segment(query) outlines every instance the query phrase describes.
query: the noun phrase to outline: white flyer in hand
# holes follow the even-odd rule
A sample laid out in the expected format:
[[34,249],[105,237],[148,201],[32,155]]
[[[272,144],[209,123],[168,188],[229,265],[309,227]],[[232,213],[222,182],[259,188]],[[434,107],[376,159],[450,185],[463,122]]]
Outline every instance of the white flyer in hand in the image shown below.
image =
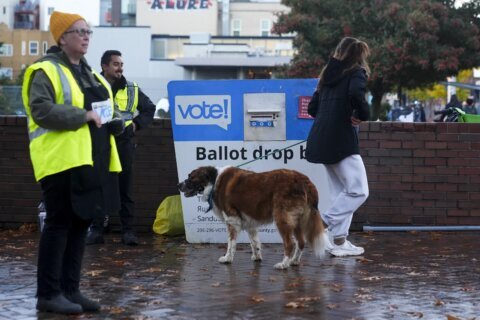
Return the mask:
[[93,110],[99,115],[101,119],[101,123],[104,124],[108,122],[112,119],[113,115],[113,110],[112,105],[110,99],[108,99],[104,101],[94,102],[92,104],[92,110]]

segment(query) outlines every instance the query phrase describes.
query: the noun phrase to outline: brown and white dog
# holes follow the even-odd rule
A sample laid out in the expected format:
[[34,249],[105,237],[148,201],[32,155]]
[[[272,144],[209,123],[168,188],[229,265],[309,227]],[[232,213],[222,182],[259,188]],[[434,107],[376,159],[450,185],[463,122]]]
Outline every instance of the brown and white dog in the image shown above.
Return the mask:
[[249,236],[252,250],[251,260],[262,261],[261,245],[257,232],[257,227],[274,221],[281,236],[284,244],[284,260],[274,265],[275,269],[284,269],[292,265],[298,265],[305,245],[305,239],[313,248],[314,253],[318,256],[322,256],[325,250],[324,229],[318,209],[318,191],[308,177],[296,171],[284,169],[258,173],[233,167],[217,168],[210,166],[196,168],[189,174],[187,179],[178,185],[180,191],[187,197],[201,195],[203,201],[208,201],[215,214],[227,224],[228,232],[228,245],[226,254],[218,259],[220,263],[232,263],[236,249],[236,239],[241,230],[246,230]]

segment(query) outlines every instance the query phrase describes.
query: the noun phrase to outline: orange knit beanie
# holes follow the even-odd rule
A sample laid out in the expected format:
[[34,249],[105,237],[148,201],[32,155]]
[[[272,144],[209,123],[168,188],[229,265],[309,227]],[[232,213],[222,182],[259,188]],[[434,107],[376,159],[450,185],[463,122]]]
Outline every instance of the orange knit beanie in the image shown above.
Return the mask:
[[65,12],[54,11],[50,18],[50,30],[52,34],[55,41],[59,44],[59,40],[64,33],[72,24],[79,20],[85,20],[83,17],[77,14],[63,13]]

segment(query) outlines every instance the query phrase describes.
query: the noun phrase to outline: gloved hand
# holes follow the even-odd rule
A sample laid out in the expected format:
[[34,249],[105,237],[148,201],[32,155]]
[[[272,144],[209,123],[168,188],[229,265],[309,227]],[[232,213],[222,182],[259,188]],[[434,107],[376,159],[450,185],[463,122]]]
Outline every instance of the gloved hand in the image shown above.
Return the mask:
[[112,120],[107,123],[107,129],[109,132],[111,134],[115,136],[122,134],[125,128],[125,124],[123,119],[121,118],[113,118]]

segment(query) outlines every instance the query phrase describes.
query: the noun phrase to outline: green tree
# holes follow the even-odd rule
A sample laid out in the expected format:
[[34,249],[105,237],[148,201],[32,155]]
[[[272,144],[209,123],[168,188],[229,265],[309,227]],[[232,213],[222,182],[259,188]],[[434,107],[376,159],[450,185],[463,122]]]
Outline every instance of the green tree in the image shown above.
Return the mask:
[[394,91],[401,92],[405,89],[423,88],[457,73],[462,69],[467,69],[480,65],[480,36],[479,25],[480,1],[476,0],[464,4],[456,9],[453,0],[438,1],[434,0],[356,0],[282,0],[283,4],[291,8],[290,13],[280,14],[274,28],[274,33],[283,34],[292,32],[297,33],[294,42],[297,52],[291,64],[280,70],[280,77],[316,77],[340,39],[345,36],[354,36],[366,41],[371,48],[372,53],[369,60],[372,71],[369,80],[369,89],[372,95],[372,120],[381,117],[381,100],[385,93]]

